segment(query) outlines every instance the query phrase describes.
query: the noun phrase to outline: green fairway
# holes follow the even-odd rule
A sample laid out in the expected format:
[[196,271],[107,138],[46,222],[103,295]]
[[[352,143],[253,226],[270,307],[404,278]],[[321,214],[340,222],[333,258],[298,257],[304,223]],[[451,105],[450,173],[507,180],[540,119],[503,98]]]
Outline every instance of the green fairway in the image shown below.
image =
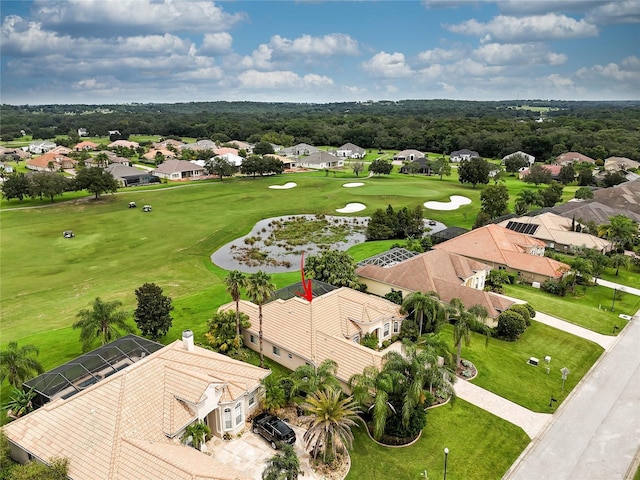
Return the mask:
[[[553,412],[591,367],[602,353],[603,348],[594,343],[540,323],[534,322],[516,342],[508,342],[492,338],[485,348],[485,336],[473,333],[469,347],[463,346],[462,357],[473,362],[478,369],[478,375],[472,382],[505,398],[536,412],[549,413]],[[443,334],[453,349],[452,325],[446,325]],[[563,392],[560,368],[567,367],[571,372],[566,381]],[[540,366],[534,367],[526,362],[531,356],[540,359]],[[550,373],[546,374],[545,356],[551,356]],[[548,407],[552,396],[559,401]]]
[[373,442],[368,436],[362,426],[353,429],[355,438],[353,451],[350,451],[352,464],[347,480],[369,479],[374,480],[411,480],[420,479],[422,472],[426,470],[429,478],[438,479],[443,477],[444,463],[444,448],[448,447],[447,479],[470,480],[499,479],[529,443],[529,439],[522,429],[468,403],[458,398],[452,408],[448,405],[428,410],[427,424],[419,440],[411,446],[400,448],[383,447]]

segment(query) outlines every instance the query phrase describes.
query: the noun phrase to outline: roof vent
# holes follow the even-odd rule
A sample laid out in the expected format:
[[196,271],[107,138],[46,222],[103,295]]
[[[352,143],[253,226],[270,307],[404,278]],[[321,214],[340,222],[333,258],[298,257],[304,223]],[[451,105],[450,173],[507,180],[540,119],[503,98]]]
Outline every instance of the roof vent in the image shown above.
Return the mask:
[[182,336],[184,349],[188,351],[194,351],[194,339],[193,332],[190,330],[186,330],[182,332]]

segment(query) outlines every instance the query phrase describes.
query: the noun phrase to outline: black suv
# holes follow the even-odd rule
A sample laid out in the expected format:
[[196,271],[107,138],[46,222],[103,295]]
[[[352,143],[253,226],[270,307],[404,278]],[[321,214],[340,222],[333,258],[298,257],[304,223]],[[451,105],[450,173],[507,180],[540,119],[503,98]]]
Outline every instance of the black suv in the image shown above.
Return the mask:
[[287,443],[293,445],[295,444],[296,438],[295,432],[283,421],[280,418],[265,412],[256,416],[253,420],[253,432],[260,435],[267,440],[271,444],[272,448],[276,449],[279,442]]

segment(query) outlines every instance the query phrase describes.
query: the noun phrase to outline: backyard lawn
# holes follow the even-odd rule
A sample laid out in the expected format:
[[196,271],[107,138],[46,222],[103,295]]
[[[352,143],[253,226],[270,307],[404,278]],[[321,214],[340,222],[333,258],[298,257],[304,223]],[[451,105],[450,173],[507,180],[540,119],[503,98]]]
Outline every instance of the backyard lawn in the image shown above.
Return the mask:
[[563,298],[526,285],[505,285],[505,294],[517,298],[525,300],[533,306],[536,310],[565,320],[604,335],[612,335],[616,325],[615,334],[619,333],[627,322],[617,316],[621,314],[626,314],[632,316],[640,309],[640,297],[623,293],[618,293],[614,305],[614,312],[610,311],[613,301],[614,290],[603,286],[577,287],[575,295],[568,295]]
[[529,438],[522,429],[458,398],[452,407],[448,405],[428,410],[427,423],[420,439],[411,446],[400,448],[381,447],[370,439],[362,426],[353,429],[355,438],[354,447],[351,453],[352,468],[346,478],[350,480],[368,479],[373,480],[414,480],[422,478],[421,474],[426,470],[429,478],[434,479],[443,478],[444,456],[444,447],[449,449],[447,465],[447,480],[469,480],[500,479],[529,443]]

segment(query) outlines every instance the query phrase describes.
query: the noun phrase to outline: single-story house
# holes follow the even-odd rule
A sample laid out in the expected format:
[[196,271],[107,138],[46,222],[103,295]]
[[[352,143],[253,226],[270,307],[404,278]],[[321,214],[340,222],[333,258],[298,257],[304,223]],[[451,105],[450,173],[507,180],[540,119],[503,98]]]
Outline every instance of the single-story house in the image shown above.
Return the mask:
[[284,156],[276,154],[268,154],[263,156],[265,157],[263,158],[269,157],[274,158],[282,162],[284,170],[285,169],[291,169],[296,167],[299,161],[295,158],[291,158]]
[[296,157],[301,156],[310,155],[321,151],[319,149],[311,145],[304,143],[300,143],[294,146],[285,148],[277,152],[280,154],[288,156],[292,156]]
[[632,169],[636,169],[640,168],[640,162],[635,161],[624,157],[610,157],[604,160],[604,169],[607,171],[616,171]]
[[82,127],[77,129],[77,133],[79,137],[88,136],[88,132],[86,128],[85,128]]
[[205,174],[205,169],[189,161],[172,159],[166,160],[151,172],[161,178],[166,178],[172,180],[176,180],[201,177]]
[[14,172],[13,166],[7,163],[0,163],[0,173],[5,174],[10,174]]
[[415,160],[409,161],[407,165],[404,161],[400,169],[400,172],[405,174],[412,173],[418,173],[423,174],[430,175],[434,172],[431,167],[431,162],[428,161],[426,157],[420,157]]
[[[557,179],[559,175],[563,165],[552,165],[542,164],[541,167],[550,173],[552,179]],[[530,173],[530,168],[525,168],[520,170],[518,174],[518,178],[522,180]]]
[[[356,271],[360,282],[366,284],[368,292],[382,296],[394,291],[402,291],[403,298],[411,293],[419,291],[425,293],[431,291],[436,292],[444,303],[448,303],[454,298],[460,299],[467,309],[477,304],[485,307],[491,320],[495,321],[500,313],[514,303],[503,297],[484,291],[485,281],[491,269],[489,265],[466,257],[441,250],[433,250],[396,262],[394,251],[404,249],[392,249],[392,250],[360,262]],[[379,262],[380,256],[386,256],[387,262]]]
[[248,153],[252,153],[253,149],[253,145],[247,142],[238,140],[232,140],[228,142],[225,142],[230,145],[236,145],[236,149],[240,150],[240,149],[244,150]]
[[123,187],[143,185],[154,183],[159,183],[160,181],[159,177],[152,175],[150,171],[143,170],[117,163],[112,163],[104,169],[111,174]]
[[60,154],[50,152],[27,160],[25,168],[36,171],[58,171],[62,169],[73,169],[79,163],[73,159]]
[[46,141],[39,141],[31,142],[28,147],[28,151],[32,153],[38,154],[42,154],[48,152],[57,146],[54,142]]
[[[304,364],[317,365],[328,359],[336,360],[338,367],[336,376],[345,387],[352,375],[361,373],[368,366],[381,367],[384,352],[376,351],[359,344],[365,333],[377,336],[379,345],[398,334],[405,315],[400,313],[400,306],[384,299],[345,287],[335,288],[314,298],[311,302],[292,294],[284,298],[276,298],[263,305],[263,352],[265,356],[292,370]],[[246,300],[240,300],[240,311],[248,315],[252,327],[243,330],[244,344],[255,351],[259,351],[259,332],[258,305]],[[235,310],[235,301],[220,307],[220,311]]]
[[95,150],[98,146],[99,145],[95,143],[90,141],[85,141],[78,143],[72,148],[76,151],[80,151]]
[[609,222],[610,217],[617,215],[623,215],[640,225],[640,213],[635,213],[627,208],[614,206],[613,207],[596,200],[588,200],[584,201],[571,201],[564,204],[557,205],[553,207],[553,212],[570,219],[574,218],[578,221],[583,222],[593,222],[597,225],[605,224]]
[[300,156],[297,161],[297,167],[316,169],[324,169],[340,167],[344,167],[344,159],[337,157],[326,152],[318,150],[316,152],[306,156]]
[[59,145],[48,151],[50,152],[47,153],[53,153],[63,155],[67,155],[73,151],[65,146]]
[[563,166],[575,163],[580,163],[584,162],[596,165],[595,164],[595,160],[583,154],[576,152],[566,152],[556,157],[556,163]]
[[[236,167],[240,167],[241,166],[244,159],[245,158],[241,156],[236,153],[230,152],[226,152],[215,156],[221,157],[226,160],[232,165]],[[217,149],[220,150],[234,150],[236,149],[232,149],[228,148],[229,149]]]
[[30,158],[32,155],[21,148],[14,148],[0,147],[0,160],[4,162],[11,161],[15,161],[17,162],[21,160]]
[[395,154],[392,161],[405,162],[411,162],[419,160],[417,159],[425,158],[425,154],[417,150],[413,149],[406,149]]
[[469,160],[475,157],[480,157],[479,152],[473,151],[466,149],[451,152],[450,157],[450,162],[460,162],[464,160]]
[[172,139],[166,139],[161,141],[153,143],[153,148],[159,149],[162,148],[167,148],[171,146],[177,149],[185,144],[184,143],[184,142]]
[[517,156],[521,156],[526,159],[530,167],[531,166],[535,163],[535,156],[532,155],[522,151],[518,151],[513,153],[512,153],[503,157],[502,160],[503,165],[505,163],[504,162],[512,157]]
[[139,147],[139,143],[131,141],[121,139],[113,142],[109,144],[108,145],[109,148],[115,148],[119,147],[135,149]]
[[497,224],[506,228],[544,241],[548,248],[563,252],[572,252],[579,248],[584,247],[597,250],[603,253],[610,251],[613,247],[610,241],[582,232],[583,225],[571,218],[564,217],[551,212],[547,212],[536,216],[526,216],[511,218]]
[[521,281],[530,283],[562,278],[570,269],[569,265],[544,256],[546,244],[545,242],[522,233],[516,232],[494,224],[490,224],[470,231],[453,239],[435,245],[434,249],[442,250],[477,260],[488,265],[492,268],[509,271],[517,273]]
[[362,159],[366,154],[366,149],[360,147],[352,143],[347,143],[339,147],[336,151],[336,156],[340,157],[356,159]]
[[189,425],[201,421],[208,425],[213,435],[220,437],[226,433],[235,436],[247,428],[246,419],[259,405],[261,381],[271,372],[194,345],[192,332],[186,330],[182,338],[119,370],[107,364],[99,379],[95,371],[87,375],[89,386],[67,398],[60,397],[3,427],[9,443],[12,458],[22,463],[32,460],[46,463],[55,456],[69,459],[68,477],[73,480],[91,480],[98,479],[125,480],[144,478],[150,480],[236,479],[245,477],[232,467],[221,463],[216,457],[184,445],[180,439]]
[[164,146],[160,148],[152,148],[142,156],[149,161],[154,161],[158,152],[165,158],[171,158],[175,157],[175,153]]
[[185,144],[178,146],[182,150],[193,150],[197,151],[204,150],[214,150],[218,147],[216,143],[212,141],[207,139],[202,139],[204,140],[199,140],[192,144]]

